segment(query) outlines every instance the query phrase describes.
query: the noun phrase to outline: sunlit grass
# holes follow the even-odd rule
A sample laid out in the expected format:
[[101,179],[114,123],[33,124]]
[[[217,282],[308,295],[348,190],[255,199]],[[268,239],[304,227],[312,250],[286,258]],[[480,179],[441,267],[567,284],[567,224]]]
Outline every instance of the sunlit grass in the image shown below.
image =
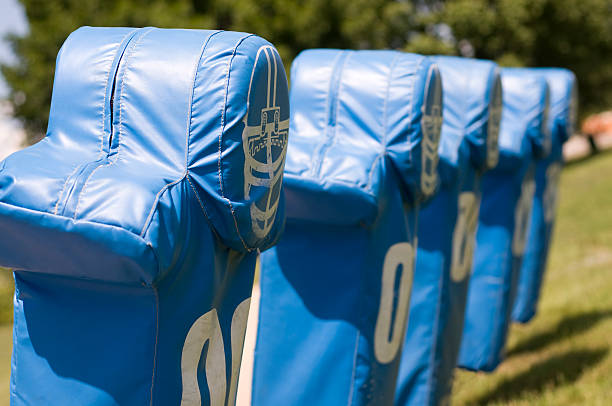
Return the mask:
[[510,334],[507,360],[491,375],[458,371],[453,398],[453,405],[610,405],[612,397],[612,154],[608,153],[567,167],[561,178],[561,197],[553,245],[539,313],[533,321],[526,326],[514,325]]

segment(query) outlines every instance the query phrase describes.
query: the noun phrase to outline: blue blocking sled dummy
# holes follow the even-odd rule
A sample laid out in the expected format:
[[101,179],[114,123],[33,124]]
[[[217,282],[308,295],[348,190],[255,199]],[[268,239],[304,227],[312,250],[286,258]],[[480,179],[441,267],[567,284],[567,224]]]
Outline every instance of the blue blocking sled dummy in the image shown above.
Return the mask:
[[439,164],[440,188],[434,198],[420,209],[416,265],[410,307],[410,314],[398,380],[395,405],[435,405],[443,403],[449,394],[463,329],[464,315],[480,198],[480,178],[482,173],[496,165],[498,158],[498,139],[502,102],[501,82],[496,63],[455,57],[434,57],[441,73],[444,89],[443,102],[443,122],[439,151]]
[[285,184],[287,207],[287,225],[278,247],[261,254],[261,299],[254,362],[252,401],[253,406],[286,405],[298,406],[375,405],[392,405],[409,306],[415,251],[415,231],[418,202],[435,191],[438,141],[441,123],[441,83],[437,67],[425,57],[393,51],[361,51],[311,50],[300,54],[293,64],[291,80],[291,144],[288,151]]
[[535,315],[550,244],[555,217],[557,196],[558,181],[563,163],[562,144],[573,134],[577,107],[577,84],[574,74],[566,69],[554,68],[536,68],[531,71],[540,75],[547,80],[550,91],[550,107],[548,121],[548,129],[551,134],[552,147],[549,156],[536,164],[535,175],[535,195],[531,216],[526,247],[520,273],[517,293],[512,314],[513,320],[524,323],[528,321]]
[[472,275],[470,280],[464,328],[459,358],[459,366],[473,370],[492,371],[502,360],[522,256],[524,251],[534,192],[534,176],[536,159],[546,156],[550,150],[550,137],[546,127],[546,117],[548,109],[548,87],[545,80],[525,69],[508,68],[502,70],[503,106],[499,143],[500,152],[498,165],[482,177],[482,196],[478,221]]
[[288,89],[283,66],[275,48],[256,36],[231,32],[113,28],[83,28],[70,35],[58,55],[48,133],[42,141],[0,163],[0,235],[0,265],[14,268],[16,284],[11,391],[11,405],[230,405],[234,400],[257,249],[268,246],[278,237],[284,213],[280,190],[289,123]]

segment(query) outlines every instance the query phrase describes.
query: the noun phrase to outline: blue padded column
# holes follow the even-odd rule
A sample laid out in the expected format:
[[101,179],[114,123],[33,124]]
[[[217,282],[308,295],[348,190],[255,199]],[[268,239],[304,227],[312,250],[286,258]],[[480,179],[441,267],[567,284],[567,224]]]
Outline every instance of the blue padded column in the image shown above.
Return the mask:
[[482,173],[496,165],[498,158],[498,140],[502,103],[501,81],[496,63],[456,57],[434,57],[442,76],[444,91],[443,123],[439,151],[440,188],[435,197],[428,203],[422,206],[419,214],[418,247],[408,326],[396,392],[396,405],[435,405],[443,403],[449,394],[462,335],[468,283],[471,267],[480,199],[480,178]]
[[556,68],[535,68],[530,71],[540,75],[547,80],[550,91],[550,109],[547,124],[552,137],[552,149],[550,155],[536,164],[535,175],[535,194],[526,247],[521,268],[516,299],[514,305],[512,317],[515,321],[526,323],[535,315],[550,246],[556,210],[558,182],[563,164],[562,145],[573,134],[576,119],[578,94],[576,78],[572,72],[566,69]]
[[14,342],[11,382],[11,405],[234,405],[234,401],[257,250],[271,245],[279,236],[285,218],[281,187],[289,124],[288,87],[281,59],[270,43],[250,34],[217,31],[107,28],[84,27],[70,35],[58,57],[48,134],[43,141],[11,156],[0,164],[0,233],[13,237],[0,240],[0,265],[15,268],[16,284]]
[[548,87],[545,80],[527,70],[514,68],[502,69],[503,109],[499,141],[500,155],[497,167],[482,177],[482,196],[478,221],[472,276],[469,283],[469,289],[463,336],[458,363],[461,367],[473,370],[493,371],[503,358],[506,339],[522,256],[524,251],[535,186],[534,177],[536,159],[547,155],[550,150],[550,136],[546,127],[546,117],[548,109]]
[[291,135],[285,178],[287,209],[286,229],[277,247],[261,254],[261,295],[252,387],[252,404],[256,406],[281,405],[392,405],[406,322],[413,274],[416,219],[418,204],[435,190],[436,182],[437,151],[441,119],[442,90],[437,67],[425,57],[393,51],[362,51],[310,50],[298,55],[292,67],[291,106],[292,110]]

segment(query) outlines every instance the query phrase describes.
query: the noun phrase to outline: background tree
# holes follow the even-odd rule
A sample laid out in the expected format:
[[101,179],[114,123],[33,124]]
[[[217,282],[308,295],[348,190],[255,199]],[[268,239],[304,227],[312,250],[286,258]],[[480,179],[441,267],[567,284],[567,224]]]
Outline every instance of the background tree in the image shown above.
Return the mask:
[[150,0],[22,0],[31,30],[24,37],[9,37],[19,62],[13,66],[1,66],[2,72],[11,90],[11,100],[17,117],[23,120],[31,142],[42,136],[47,124],[56,54],[68,34],[81,25],[104,26],[144,26],[228,29],[255,33],[271,41],[278,48],[287,68],[299,51],[310,48],[391,48],[423,53],[457,54],[495,60],[504,65],[529,66],[561,66],[571,68],[578,75],[583,112],[612,106],[612,0],[429,0]]
[[495,60],[505,66],[559,66],[571,69],[578,77],[582,115],[612,106],[612,0],[449,0],[435,14],[434,21],[447,24],[450,28],[456,41],[457,50],[468,56]]

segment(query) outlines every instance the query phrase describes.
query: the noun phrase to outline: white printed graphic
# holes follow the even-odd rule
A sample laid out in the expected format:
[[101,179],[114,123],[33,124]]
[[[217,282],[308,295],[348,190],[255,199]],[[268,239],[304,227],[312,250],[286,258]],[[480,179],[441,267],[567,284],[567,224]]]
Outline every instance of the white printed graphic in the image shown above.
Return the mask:
[[521,195],[515,209],[515,226],[512,244],[512,252],[514,256],[521,256],[524,252],[527,238],[528,230],[532,208],[535,189],[535,185],[533,176],[529,176],[523,181]]
[[543,204],[544,218],[546,223],[551,223],[554,219],[556,210],[558,195],[558,183],[561,171],[561,165],[558,163],[553,163],[547,168],[546,175],[546,186],[543,197]]
[[[286,153],[289,124],[289,119],[281,120],[281,108],[277,103],[277,79],[279,75],[279,70],[284,69],[276,52],[271,46],[265,46],[259,49],[255,62],[250,82],[248,98],[249,106],[244,120],[245,126],[242,136],[245,159],[244,177],[245,181],[244,192],[246,200],[253,199],[250,208],[253,230],[256,236],[262,238],[268,234],[274,223],[280,195],[280,188]],[[253,86],[254,75],[260,61],[264,58],[267,68],[266,96],[265,104],[255,99],[251,100],[251,90]],[[249,125],[249,119],[257,118],[257,125]]]
[[487,133],[487,154],[486,159],[487,167],[491,169],[497,165],[499,158],[499,135],[503,104],[502,103],[502,90],[501,81],[498,75],[491,96],[491,102],[489,108],[489,117]]
[[235,308],[231,323],[231,360],[232,364],[229,395],[227,391],[226,360],[223,337],[216,308],[211,310],[196,320],[188,332],[183,348],[181,362],[182,381],[183,387],[181,402],[180,406],[201,406],[201,394],[198,382],[197,371],[205,344],[209,342],[206,354],[205,369],[206,379],[210,396],[210,406],[234,406],[236,397],[237,383],[250,303],[250,299],[246,299]]
[[470,192],[464,192],[459,195],[458,203],[459,215],[453,233],[453,246],[451,264],[451,279],[455,282],[460,282],[464,280],[471,270],[475,241],[475,235],[479,210],[479,202],[474,193]]
[[[392,245],[385,256],[382,273],[382,282],[381,295],[378,315],[375,328],[374,341],[374,354],[379,363],[386,364],[394,360],[398,353],[404,337],[408,314],[413,279],[414,257],[414,250],[411,244],[405,242]],[[402,271],[397,296],[395,317],[392,321],[397,273],[401,265]]]
[[437,181],[438,149],[442,123],[442,88],[440,82],[439,73],[433,68],[431,68],[428,75],[427,84],[428,85],[422,109],[422,118],[421,122],[423,135],[422,146],[422,164],[421,187],[422,193],[429,195],[433,194]]

